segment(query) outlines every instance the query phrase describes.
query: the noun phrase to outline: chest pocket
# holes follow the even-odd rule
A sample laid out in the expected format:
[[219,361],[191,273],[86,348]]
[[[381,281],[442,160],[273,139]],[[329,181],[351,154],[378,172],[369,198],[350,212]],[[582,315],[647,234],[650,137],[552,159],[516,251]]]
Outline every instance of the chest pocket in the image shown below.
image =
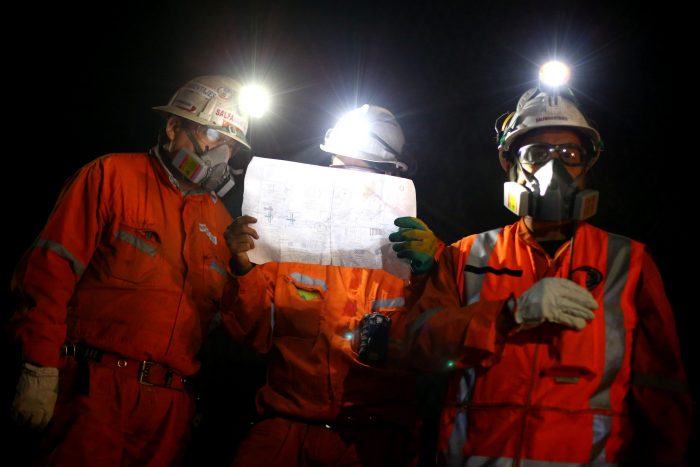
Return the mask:
[[106,263],[109,274],[116,278],[136,284],[151,284],[155,281],[163,264],[161,248],[161,238],[158,232],[152,229],[134,227],[122,223],[112,234],[110,241],[111,248]]
[[274,320],[274,335],[304,338],[316,338],[319,333],[321,316],[326,304],[327,285],[323,280],[296,272],[282,276],[283,283],[281,287],[276,287],[274,302],[275,315]]

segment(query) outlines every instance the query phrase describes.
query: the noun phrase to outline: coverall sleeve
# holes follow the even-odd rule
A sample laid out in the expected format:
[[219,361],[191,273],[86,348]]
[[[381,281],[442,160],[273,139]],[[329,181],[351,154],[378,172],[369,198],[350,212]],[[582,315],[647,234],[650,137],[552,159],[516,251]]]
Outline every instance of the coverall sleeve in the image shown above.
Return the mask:
[[65,342],[67,308],[75,287],[89,263],[99,241],[108,214],[103,191],[104,168],[100,159],[82,168],[64,187],[44,228],[30,249],[26,252],[15,270],[12,280],[12,291],[19,297],[20,305],[8,324],[9,332],[20,345],[23,360],[44,366],[58,367],[60,347]]
[[505,305],[504,301],[481,301],[468,305],[461,303],[457,280],[459,276],[457,267],[459,251],[456,247],[451,246],[444,249],[437,266],[427,279],[424,290],[410,310],[406,319],[402,339],[404,346],[400,358],[413,368],[423,371],[437,371],[490,364],[493,355],[497,353],[504,338],[497,330],[501,313]]
[[635,453],[639,455],[639,461],[649,462],[655,465],[683,465],[683,456],[686,451],[689,438],[692,412],[692,401],[688,392],[685,372],[682,363],[674,316],[666,296],[660,274],[649,254],[645,252],[643,258],[641,276],[636,298],[638,321],[632,357],[631,411],[635,438]]
[[274,309],[273,301],[278,268],[276,263],[268,263],[256,266],[243,276],[232,276],[225,287],[222,302],[222,321],[235,341],[241,344],[246,345],[261,353],[266,353],[270,348],[271,344]]

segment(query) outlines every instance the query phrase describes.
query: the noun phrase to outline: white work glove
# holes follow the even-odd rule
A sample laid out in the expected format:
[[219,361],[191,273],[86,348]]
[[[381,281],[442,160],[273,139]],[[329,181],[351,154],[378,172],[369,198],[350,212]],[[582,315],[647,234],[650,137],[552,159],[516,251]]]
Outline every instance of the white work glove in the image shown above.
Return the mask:
[[36,428],[44,428],[52,418],[57,398],[59,376],[59,369],[52,367],[44,367],[25,362],[16,387],[15,397],[12,406],[11,416],[18,424]]
[[579,330],[583,329],[587,324],[586,320],[591,320],[596,315],[592,312],[598,308],[598,304],[589,291],[570,280],[562,278],[550,277],[539,280],[519,297],[514,317],[517,324],[523,324],[527,327],[534,327],[546,321],[557,323]]

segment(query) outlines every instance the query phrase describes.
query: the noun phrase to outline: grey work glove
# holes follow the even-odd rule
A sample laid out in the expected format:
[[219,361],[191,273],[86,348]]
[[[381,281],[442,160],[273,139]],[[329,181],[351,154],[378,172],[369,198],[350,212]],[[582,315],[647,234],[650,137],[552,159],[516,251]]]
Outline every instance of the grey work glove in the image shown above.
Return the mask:
[[11,416],[18,424],[36,428],[44,428],[49,422],[53,415],[58,393],[59,369],[52,367],[44,367],[25,362],[16,387],[15,397],[12,406]]
[[589,291],[570,280],[562,278],[551,277],[539,280],[519,297],[515,314],[515,321],[519,324],[523,324],[527,327],[534,327],[547,321],[564,325],[579,330],[583,329],[586,325],[586,321],[595,318],[593,311],[598,308],[598,304]]

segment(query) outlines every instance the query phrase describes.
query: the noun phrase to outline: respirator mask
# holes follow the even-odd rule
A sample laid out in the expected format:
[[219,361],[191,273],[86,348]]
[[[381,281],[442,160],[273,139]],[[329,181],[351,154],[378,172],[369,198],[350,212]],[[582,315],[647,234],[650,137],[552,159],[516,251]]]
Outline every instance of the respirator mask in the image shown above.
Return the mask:
[[[587,153],[581,146],[574,144],[553,145],[541,143],[523,145],[518,150],[514,168],[525,181],[524,185],[513,181],[504,183],[504,203],[507,208],[519,216],[529,216],[537,220],[557,221],[564,220],[581,220],[591,217],[597,211],[598,191],[589,189],[581,190],[577,187],[579,180],[586,175],[584,170],[574,179],[565,166],[575,167],[584,166],[588,163]],[[533,172],[526,170],[523,165],[530,167],[538,166],[537,170]],[[554,153],[559,156],[554,158]]]
[[[173,157],[172,164],[179,172],[189,180],[199,185],[206,191],[214,191],[219,197],[223,197],[226,193],[232,189],[235,183],[228,162],[237,148],[234,141],[229,142],[225,141],[225,137],[215,130],[200,126],[194,130],[190,129],[185,130],[188,137],[193,144],[194,150],[183,147]],[[205,131],[207,135],[202,138],[212,144],[212,150],[208,144],[202,149],[192,131]]]

